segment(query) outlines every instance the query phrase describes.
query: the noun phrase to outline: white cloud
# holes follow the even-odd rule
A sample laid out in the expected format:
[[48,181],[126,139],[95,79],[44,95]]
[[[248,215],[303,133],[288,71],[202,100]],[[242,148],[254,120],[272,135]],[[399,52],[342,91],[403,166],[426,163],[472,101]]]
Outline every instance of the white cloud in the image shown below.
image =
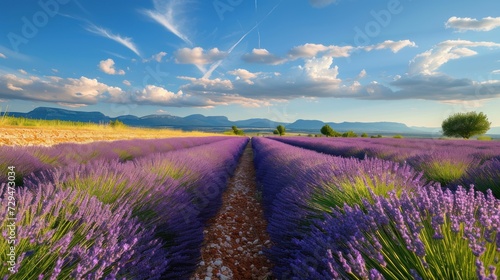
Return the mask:
[[168,54],[165,52],[160,52],[156,54],[153,57],[155,61],[160,62],[161,62],[162,58],[166,56]]
[[435,73],[431,75],[422,75],[406,76],[392,82],[391,86],[398,88],[398,90],[384,96],[383,99],[420,99],[442,101],[455,101],[459,100],[466,101],[474,101],[500,97],[500,80],[478,81],[462,78],[454,78],[444,74]]
[[131,82],[127,80],[123,80],[122,83],[127,86],[131,86]]
[[96,26],[92,24],[86,28],[87,30],[88,31],[95,34],[112,40],[119,43],[124,46],[126,47],[140,57],[141,55],[137,47],[133,42],[132,38],[127,37],[123,37],[119,35],[114,34],[111,32],[103,28],[99,27]]
[[356,78],[356,80],[357,80],[361,79],[365,77],[367,73],[365,69],[362,69]]
[[319,44],[308,43],[303,45],[294,47],[288,52],[288,57],[293,60],[300,58],[311,58],[316,57],[319,53],[323,53],[325,56],[336,57],[349,57],[351,51],[355,48],[351,46],[337,46],[333,45],[327,46]]
[[457,59],[464,57],[476,55],[476,51],[469,49],[472,48],[477,47],[500,48],[500,44],[492,42],[475,42],[464,40],[448,40],[440,43],[430,50],[420,53],[411,60],[409,70],[409,74],[413,75],[418,74],[425,74],[429,75],[433,73],[450,60]]
[[197,86],[200,90],[201,91],[209,89],[213,91],[222,92],[229,92],[234,88],[232,82],[229,80],[223,80],[219,78],[214,79],[204,78],[196,78],[183,76],[179,76],[178,78],[184,80],[190,81],[192,86]]
[[255,73],[249,72],[248,70],[244,69],[235,69],[237,70],[229,71],[228,74],[233,75],[237,77],[237,79],[241,79],[243,81],[248,84],[253,84],[255,83],[251,80],[257,77],[260,73],[261,72]]
[[7,58],[6,55],[5,55],[2,53],[0,53],[0,58],[6,59]]
[[455,17],[456,16],[449,18],[445,24],[445,28],[451,28],[455,29],[459,32],[464,32],[469,30],[474,31],[489,31],[494,29],[500,26],[500,17],[488,17],[478,20],[474,18],[466,18],[468,17],[463,18]]
[[177,99],[182,99],[183,95],[182,91],[175,93],[167,90],[161,87],[156,86],[152,85],[147,85],[144,89],[136,94],[134,100],[140,103],[155,104],[159,104],[166,105],[175,103]]
[[397,41],[387,40],[381,43],[369,46],[362,47],[364,50],[369,51],[373,50],[390,49],[393,53],[397,53],[398,52],[402,49],[406,47],[416,47],[415,43],[409,40],[403,40]]
[[326,56],[319,58],[313,58],[306,61],[303,67],[307,75],[312,81],[319,82],[324,82],[337,84],[341,82],[341,80],[337,78],[338,73],[338,66],[331,67],[333,63],[333,58],[331,57]]
[[7,83],[7,88],[12,91],[22,91],[23,89],[23,88],[15,86],[11,83]]
[[495,74],[500,74],[500,69],[498,70],[494,70],[490,73]]
[[175,53],[175,57],[176,63],[183,64],[205,65],[213,63],[226,57],[227,53],[219,50],[218,48],[214,48],[210,50],[206,51],[200,47],[196,47],[192,49],[188,48],[181,48]]
[[325,7],[329,5],[337,2],[339,0],[309,0],[309,2],[312,6],[316,8],[320,8]]
[[157,111],[156,109],[156,113],[161,114],[169,114],[169,112],[162,109],[158,109]]
[[257,63],[275,65],[281,64],[287,61],[286,60],[286,59],[275,56],[265,49],[256,49],[254,48],[251,53],[247,54],[244,54],[242,57],[243,60],[250,63]]
[[181,27],[186,25],[185,21],[179,19],[180,15],[184,10],[184,7],[189,5],[193,1],[179,0],[171,0],[167,1],[157,0],[153,1],[154,6],[154,10],[144,10],[143,13],[144,14],[161,25],[189,45],[193,45],[186,34],[181,29]]
[[22,69],[17,70],[20,71],[18,72],[24,75],[27,75],[28,74],[27,71],[26,71]]
[[23,78],[13,74],[0,75],[0,98],[13,99],[30,100],[52,102],[61,102],[71,104],[95,104],[101,101],[113,100],[123,94],[120,88],[109,86],[99,82],[95,79],[91,79],[83,76],[77,79],[73,78],[64,78],[52,76],[39,77],[33,76],[27,78]]
[[115,65],[115,62],[110,58],[105,60],[100,61],[99,66],[100,70],[105,73],[111,75],[124,75],[126,71],[122,70],[117,70],[114,65]]

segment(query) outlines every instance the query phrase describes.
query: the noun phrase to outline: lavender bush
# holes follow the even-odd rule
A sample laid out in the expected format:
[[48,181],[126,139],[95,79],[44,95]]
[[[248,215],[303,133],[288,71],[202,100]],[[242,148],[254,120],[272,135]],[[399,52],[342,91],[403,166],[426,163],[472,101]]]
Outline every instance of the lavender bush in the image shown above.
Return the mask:
[[485,192],[490,189],[496,198],[500,199],[500,159],[493,159],[484,163],[484,164],[473,169],[468,170],[466,175],[463,179],[461,183],[465,186],[473,185],[478,190]]
[[296,241],[307,237],[311,231],[311,226],[315,220],[322,220],[325,212],[330,212],[334,209],[341,209],[344,204],[356,205],[366,199],[373,201],[372,197],[377,194],[386,195],[391,191],[415,191],[423,185],[422,174],[417,173],[407,165],[376,159],[368,159],[363,161],[330,156],[299,148],[264,138],[253,138],[253,144],[257,177],[262,193],[267,218],[269,222],[268,231],[275,244],[268,253],[275,266],[274,273],[279,278],[290,270],[290,263],[293,259],[293,252],[300,250]]
[[[17,258],[15,279],[57,278],[90,279],[107,278],[159,279],[168,262],[166,253],[160,240],[154,237],[153,229],[144,229],[142,224],[132,217],[130,208],[125,204],[119,206],[113,211],[94,197],[88,196],[72,190],[61,190],[50,184],[30,190],[18,189],[15,195],[17,199],[16,248]],[[7,220],[2,220],[3,237],[0,241],[0,247],[4,252],[8,252],[7,235]],[[5,261],[0,268],[0,275],[9,275]],[[2,201],[6,196],[7,186],[3,183],[0,187]],[[7,207],[1,207],[0,212],[1,217],[7,217]]]
[[[467,191],[460,186],[456,192],[443,190],[438,186],[430,186],[413,193],[404,193],[398,198],[394,193],[388,198],[377,196],[373,204],[365,202],[363,211],[359,205],[352,207],[347,206],[342,210],[334,210],[332,214],[326,215],[324,220],[317,221],[309,236],[302,240],[295,240],[298,248],[293,254],[290,266],[290,272],[285,276],[290,278],[308,275],[306,279],[486,279],[497,279],[500,273],[497,269],[500,255],[500,200],[494,198],[490,191],[486,196],[482,193],[473,190]],[[314,256],[314,261],[304,262],[305,256]]]

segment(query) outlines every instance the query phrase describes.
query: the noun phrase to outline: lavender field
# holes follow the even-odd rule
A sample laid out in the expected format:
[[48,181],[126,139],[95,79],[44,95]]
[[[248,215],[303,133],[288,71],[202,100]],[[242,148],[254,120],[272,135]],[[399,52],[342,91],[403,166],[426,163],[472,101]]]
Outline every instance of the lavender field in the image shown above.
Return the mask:
[[[498,279],[500,273],[500,142],[407,139],[355,139],[284,137],[253,137],[251,141],[257,186],[272,246],[262,251],[272,265],[272,279]],[[0,147],[0,188],[2,237],[0,247],[7,257],[3,259],[0,274],[5,279],[190,279],[200,262],[205,230],[222,205],[222,195],[250,139],[243,137],[203,137],[105,142],[87,144],[62,144],[50,147]],[[16,205],[7,208],[9,200]]]
[[271,139],[261,138],[253,139],[257,177],[262,193],[269,233],[274,244],[268,255],[274,264],[274,276],[279,279],[497,279],[500,275],[500,198],[500,145],[496,142],[488,142],[382,139],[323,139],[275,137]]
[[[65,144],[49,148],[35,147],[3,147],[0,155],[2,170],[7,170],[9,165],[15,167],[16,177],[22,176],[22,183],[18,184],[11,178],[2,178],[1,191],[2,207],[0,211],[3,237],[0,243],[3,252],[8,252],[14,245],[14,258],[2,260],[0,274],[7,279],[163,279],[185,279],[193,272],[200,255],[200,247],[203,240],[203,226],[207,219],[214,215],[221,203],[221,195],[243,149],[248,142],[248,138],[211,137],[201,138],[126,141],[81,145]],[[7,201],[14,201],[11,208],[7,208]]]

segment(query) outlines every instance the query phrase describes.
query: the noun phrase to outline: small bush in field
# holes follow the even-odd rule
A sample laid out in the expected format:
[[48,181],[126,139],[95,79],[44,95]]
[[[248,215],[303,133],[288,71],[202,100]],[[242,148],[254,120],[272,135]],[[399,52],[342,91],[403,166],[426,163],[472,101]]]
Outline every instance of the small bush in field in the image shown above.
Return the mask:
[[405,138],[400,134],[396,134],[398,135],[394,135],[393,138],[398,139],[400,139]]
[[109,122],[109,126],[113,128],[123,128],[127,126],[122,122],[119,120],[113,120]]

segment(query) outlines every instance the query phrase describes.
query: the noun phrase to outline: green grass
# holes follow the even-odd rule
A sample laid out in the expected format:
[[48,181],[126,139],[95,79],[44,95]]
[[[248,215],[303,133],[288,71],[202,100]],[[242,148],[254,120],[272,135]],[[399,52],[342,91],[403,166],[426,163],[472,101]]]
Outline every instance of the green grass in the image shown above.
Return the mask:
[[477,140],[484,141],[491,141],[492,139],[492,137],[484,135],[480,135],[482,136],[477,136]]
[[468,163],[457,161],[443,161],[433,160],[435,161],[426,162],[418,167],[423,171],[425,176],[429,181],[433,181],[441,183],[442,186],[445,186],[460,179],[465,173],[469,167]]
[[101,128],[106,127],[110,124],[101,124],[82,122],[68,121],[54,120],[50,120],[32,119],[21,117],[14,117],[6,115],[2,115],[0,118],[0,126],[9,126],[32,127],[70,127]]
[[392,179],[390,184],[376,178],[371,178],[365,174],[352,178],[348,178],[348,177],[332,182],[325,183],[320,189],[311,196],[310,203],[311,208],[320,212],[326,212],[331,213],[331,208],[342,208],[346,204],[350,206],[358,205],[362,205],[363,198],[373,203],[372,195],[386,196],[391,191],[395,191],[398,196],[402,193],[403,186],[396,185]]

